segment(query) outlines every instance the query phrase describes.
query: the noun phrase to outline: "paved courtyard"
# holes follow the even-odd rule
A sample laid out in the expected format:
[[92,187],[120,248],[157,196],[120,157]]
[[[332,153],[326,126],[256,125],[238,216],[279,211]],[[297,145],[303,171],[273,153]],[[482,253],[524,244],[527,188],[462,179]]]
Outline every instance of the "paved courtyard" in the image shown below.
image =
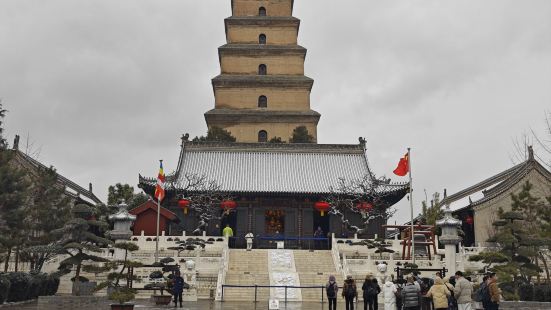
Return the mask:
[[[194,303],[186,303],[183,308],[175,308],[173,306],[158,307],[146,301],[137,301],[135,308],[137,310],[171,309],[196,310],[245,310],[268,309],[268,305],[267,302],[260,302],[255,305],[253,302],[223,302],[201,301]],[[288,303],[286,307],[282,302],[279,309],[298,310],[313,310],[328,309],[327,303],[322,304],[320,303],[299,303],[296,302],[292,303]],[[36,302],[34,303],[26,304],[24,305],[0,306],[0,309],[18,309],[25,310],[38,309]],[[339,309],[345,309],[343,300],[339,299],[337,307]],[[48,307],[42,307],[39,309],[48,310]],[[362,303],[358,309],[362,309],[363,305]],[[79,308],[79,310],[88,310],[84,308]],[[104,309],[110,309],[107,305]],[[94,310],[100,310],[100,308],[94,308]],[[379,306],[382,310],[382,305]]]

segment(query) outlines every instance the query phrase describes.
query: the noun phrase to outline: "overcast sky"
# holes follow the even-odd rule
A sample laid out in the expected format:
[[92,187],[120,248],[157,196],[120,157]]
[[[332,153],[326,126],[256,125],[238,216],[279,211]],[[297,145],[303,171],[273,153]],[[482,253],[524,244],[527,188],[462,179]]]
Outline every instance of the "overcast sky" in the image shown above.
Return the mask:
[[[302,20],[298,43],[308,49],[305,72],[315,80],[311,101],[313,108],[322,114],[318,129],[319,143],[357,143],[359,135],[367,138],[370,164],[377,174],[390,176],[399,158],[411,147],[416,206],[424,198],[424,189],[431,193],[446,188],[452,193],[510,167],[514,153],[512,141],[531,128],[543,133],[545,111],[551,110],[551,1],[462,0],[446,1],[296,0],[294,15]],[[191,136],[205,134],[206,128],[203,113],[213,107],[214,99],[210,79],[219,74],[217,47],[225,43],[223,18],[230,16],[230,0],[212,0],[88,1],[0,0],[0,98],[9,111],[6,128],[10,143],[15,133],[22,136],[22,149],[28,140],[43,163],[55,166],[63,175],[84,186],[91,182],[100,198],[105,200],[108,185],[120,182],[136,185],[139,173],[155,177],[159,158],[165,159],[165,169],[170,172],[176,167],[181,133],[189,132]],[[409,217],[408,201],[404,199],[397,205],[396,221],[401,222]]]

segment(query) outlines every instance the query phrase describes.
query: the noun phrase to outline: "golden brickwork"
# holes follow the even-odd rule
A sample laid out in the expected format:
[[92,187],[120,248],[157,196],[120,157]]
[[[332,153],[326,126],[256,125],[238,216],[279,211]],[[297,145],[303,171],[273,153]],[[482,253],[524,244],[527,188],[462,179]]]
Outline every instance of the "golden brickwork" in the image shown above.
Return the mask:
[[310,109],[310,94],[309,90],[293,89],[263,88],[226,88],[215,91],[216,108],[223,109],[258,109],[258,100],[261,95],[266,96],[268,101],[267,110],[282,111],[304,111]]
[[263,124],[253,123],[241,123],[239,124],[229,124],[223,127],[232,133],[233,136],[240,137],[240,142],[258,142],[258,131],[265,130],[268,134],[268,140],[274,137],[281,137],[283,141],[288,141],[294,129],[299,126],[306,126],[310,134],[315,137],[317,134],[315,125],[298,123],[267,123]]
[[259,36],[261,34],[265,34],[267,38],[267,44],[276,45],[297,45],[297,28],[285,26],[273,26],[269,27],[263,26],[251,26],[234,25],[228,26],[227,33],[227,41],[231,44],[258,44]]
[[269,1],[249,0],[232,0],[233,11],[233,16],[257,16],[259,12],[259,7],[263,7],[266,8],[266,16],[292,16],[292,0],[273,0]]
[[259,64],[265,64],[267,67],[267,75],[304,75],[304,58],[299,55],[282,55],[278,56],[221,56],[221,69],[223,74],[244,74],[253,75],[257,74]]
[[[225,20],[227,44],[219,48],[221,75],[212,80],[215,97],[215,107],[204,115],[209,127],[218,126],[231,132],[238,142],[259,142],[259,131],[267,131],[268,139],[278,137],[287,142],[296,127],[305,126],[317,142],[317,126],[320,114],[310,109],[310,94],[313,81],[304,76],[305,49],[297,45],[297,40],[300,21],[292,16],[293,0],[232,0],[232,16]],[[265,66],[266,70],[258,70],[261,65]]]

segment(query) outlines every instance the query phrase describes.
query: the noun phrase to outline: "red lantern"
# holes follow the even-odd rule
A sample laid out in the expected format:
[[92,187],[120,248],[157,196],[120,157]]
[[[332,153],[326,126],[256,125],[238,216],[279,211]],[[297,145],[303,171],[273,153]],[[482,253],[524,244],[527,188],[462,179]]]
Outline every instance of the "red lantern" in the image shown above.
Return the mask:
[[182,209],[184,214],[187,214],[188,212],[188,206],[190,205],[190,201],[186,199],[182,199],[178,201],[178,206]]
[[466,217],[465,222],[469,225],[473,225],[474,221],[473,217],[471,216],[467,216],[467,219]]
[[360,202],[355,206],[362,212],[369,212],[373,209],[373,205],[371,203],[365,202]]
[[323,201],[319,201],[314,204],[314,208],[319,211],[320,211],[321,216],[324,216],[325,212],[330,209],[330,204],[327,202]]
[[222,209],[226,210],[224,211],[229,211],[236,208],[237,207],[237,203],[235,201],[231,200],[223,200],[220,205]]

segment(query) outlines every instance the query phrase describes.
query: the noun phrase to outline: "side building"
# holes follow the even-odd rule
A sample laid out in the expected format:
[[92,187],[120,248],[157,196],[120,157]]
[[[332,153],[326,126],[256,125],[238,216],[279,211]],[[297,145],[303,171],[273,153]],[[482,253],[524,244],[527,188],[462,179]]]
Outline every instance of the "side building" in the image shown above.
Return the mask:
[[[90,206],[100,205],[102,202],[93,192],[92,183],[89,183],[88,188],[84,188],[61,174],[57,173],[57,186],[64,188],[65,195],[70,198],[74,205],[79,204],[86,204]],[[9,152],[13,152],[14,156],[10,163],[24,171],[26,176],[31,182],[35,181],[38,176],[40,169],[46,169],[50,168],[19,149],[19,136],[16,135],[12,149],[8,150]]]
[[492,223],[498,219],[498,211],[501,207],[504,211],[510,211],[512,208],[512,200],[511,195],[519,193],[526,182],[530,182],[533,187],[531,192],[534,197],[543,198],[551,196],[551,172],[535,159],[533,151],[529,146],[527,160],[515,166],[455,193],[445,198],[441,204],[450,204],[454,214],[458,219],[462,220],[462,229],[465,233],[463,244],[466,246],[484,245],[494,232],[494,228]]
[[[180,187],[186,183],[186,175],[200,175],[218,183],[221,191],[229,194],[237,204],[236,212],[233,212],[221,222],[211,222],[207,232],[210,235],[220,235],[223,227],[228,223],[234,230],[234,235],[242,238],[247,232],[253,232],[257,236],[272,236],[277,233],[289,237],[312,237],[316,228],[320,226],[325,233],[331,232],[339,236],[347,234],[338,216],[323,215],[314,208],[314,204],[328,196],[332,187],[336,187],[339,179],[352,180],[360,180],[367,176],[377,182],[369,167],[363,142],[355,145],[335,144],[293,144],[190,142],[183,139],[178,166],[175,173],[167,176],[167,196],[162,205],[178,216],[180,223],[170,223],[171,227],[166,229],[165,233],[178,234],[185,230],[188,235],[197,227],[198,215],[192,210],[187,214],[178,208],[178,199],[184,194]],[[385,197],[378,206],[388,208],[404,197],[408,193],[409,184],[394,184],[386,182],[377,187],[378,194]],[[156,178],[139,177],[139,187],[151,195],[155,192]],[[365,236],[382,235],[385,219],[371,221],[369,230]],[[346,217],[355,225],[362,226],[361,214],[346,211]]]

